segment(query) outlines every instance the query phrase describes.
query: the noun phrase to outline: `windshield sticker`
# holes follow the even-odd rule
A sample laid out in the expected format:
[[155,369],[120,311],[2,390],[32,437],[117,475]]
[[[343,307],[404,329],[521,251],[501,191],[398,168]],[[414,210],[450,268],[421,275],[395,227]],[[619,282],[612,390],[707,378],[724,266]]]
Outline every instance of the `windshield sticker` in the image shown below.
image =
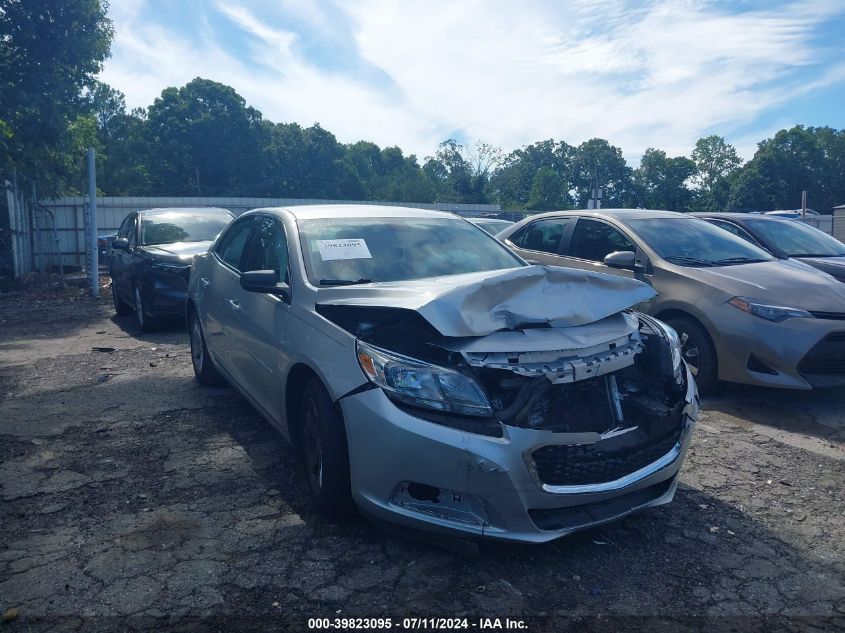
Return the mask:
[[316,240],[317,246],[323,261],[345,260],[356,259],[368,259],[372,258],[370,252],[364,239],[334,239],[330,240]]

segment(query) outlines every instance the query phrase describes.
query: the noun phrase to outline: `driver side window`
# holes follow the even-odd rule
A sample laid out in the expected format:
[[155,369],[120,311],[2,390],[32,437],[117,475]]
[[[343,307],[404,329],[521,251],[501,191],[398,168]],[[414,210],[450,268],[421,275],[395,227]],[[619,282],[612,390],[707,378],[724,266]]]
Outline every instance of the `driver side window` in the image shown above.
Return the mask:
[[228,228],[215,247],[214,252],[221,260],[231,267],[240,272],[243,253],[248,238],[255,223],[255,216],[249,216],[249,217],[237,220],[231,225]]
[[272,270],[276,272],[278,280],[289,284],[288,269],[288,250],[286,238],[282,223],[276,218],[268,216],[262,216],[258,219],[256,228],[250,241],[243,259],[243,271],[264,270]]

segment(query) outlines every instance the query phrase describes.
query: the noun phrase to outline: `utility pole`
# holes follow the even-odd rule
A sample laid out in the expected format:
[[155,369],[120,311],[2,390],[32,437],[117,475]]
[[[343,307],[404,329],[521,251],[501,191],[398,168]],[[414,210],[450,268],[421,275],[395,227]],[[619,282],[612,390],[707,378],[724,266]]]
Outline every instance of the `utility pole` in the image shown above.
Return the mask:
[[195,167],[195,174],[196,184],[197,196],[199,197],[201,196],[201,192],[198,167]]
[[803,190],[802,193],[802,199],[801,216],[802,220],[806,218],[807,202],[807,190]]
[[95,150],[89,147],[87,154],[88,173],[89,213],[89,265],[91,289],[92,297],[99,297],[99,272],[97,238],[96,182],[96,165]]

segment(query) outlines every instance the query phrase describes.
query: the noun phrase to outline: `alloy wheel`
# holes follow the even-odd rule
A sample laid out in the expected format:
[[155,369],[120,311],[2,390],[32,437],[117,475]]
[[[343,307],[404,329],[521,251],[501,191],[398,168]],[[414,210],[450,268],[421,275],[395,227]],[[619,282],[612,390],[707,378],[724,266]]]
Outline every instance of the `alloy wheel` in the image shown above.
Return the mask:
[[679,337],[681,345],[682,356],[689,366],[691,372],[694,377],[699,374],[701,361],[700,356],[700,351],[698,346],[688,333],[682,332]]

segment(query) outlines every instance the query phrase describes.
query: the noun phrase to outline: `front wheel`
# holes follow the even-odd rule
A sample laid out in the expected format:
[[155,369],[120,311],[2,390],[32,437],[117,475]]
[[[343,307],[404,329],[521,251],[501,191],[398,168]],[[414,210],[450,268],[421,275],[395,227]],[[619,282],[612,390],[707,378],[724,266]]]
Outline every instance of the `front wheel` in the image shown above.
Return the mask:
[[133,310],[132,305],[123,300],[119,295],[117,285],[113,277],[111,280],[111,289],[115,313],[119,316],[125,316],[131,314]]
[[351,513],[355,507],[351,497],[348,450],[344,423],[337,409],[320,381],[313,377],[305,386],[301,410],[302,430],[300,441],[302,459],[312,498],[317,509],[326,518],[335,519]]
[[711,394],[717,391],[720,385],[717,375],[717,360],[716,353],[711,340],[707,332],[699,323],[688,317],[673,317],[665,320],[677,333],[681,343],[682,355],[695,379],[699,392],[703,395]]
[[196,380],[201,384],[205,386],[213,386],[221,384],[222,378],[209,355],[202,328],[198,315],[192,310],[189,321],[189,332],[192,362]]
[[153,317],[148,313],[141,291],[140,286],[137,282],[133,287],[134,309],[137,324],[143,333],[151,332],[155,330],[157,325]]

